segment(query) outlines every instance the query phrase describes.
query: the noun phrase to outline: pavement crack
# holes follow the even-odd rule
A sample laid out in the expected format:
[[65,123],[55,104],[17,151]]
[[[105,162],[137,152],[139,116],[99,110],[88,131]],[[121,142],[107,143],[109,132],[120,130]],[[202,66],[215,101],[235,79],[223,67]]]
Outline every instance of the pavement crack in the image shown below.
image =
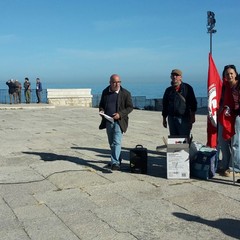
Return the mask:
[[20,225],[22,229],[29,238],[30,240],[31,238],[26,229],[25,228],[25,227],[22,221],[20,221],[18,217],[15,213],[14,211],[5,199],[4,197],[2,198],[4,202],[9,208],[13,214],[14,216],[20,224]]
[[82,238],[81,238],[77,235],[78,234],[74,232],[61,218],[56,214],[54,210],[53,210],[45,203],[42,204],[45,205],[54,215],[54,217],[55,215],[68,230],[69,228],[69,230],[73,235],[77,237],[77,239],[82,240]]
[[110,224],[105,220],[101,218],[97,215],[98,214],[90,210],[88,211],[91,212],[94,216],[95,214],[96,219],[97,218],[104,223],[109,226],[109,228],[113,229],[114,231],[120,234],[122,233],[126,233],[131,235],[132,236],[137,240],[139,240],[139,238],[137,237],[132,233],[128,231],[120,231],[115,228],[115,227]]

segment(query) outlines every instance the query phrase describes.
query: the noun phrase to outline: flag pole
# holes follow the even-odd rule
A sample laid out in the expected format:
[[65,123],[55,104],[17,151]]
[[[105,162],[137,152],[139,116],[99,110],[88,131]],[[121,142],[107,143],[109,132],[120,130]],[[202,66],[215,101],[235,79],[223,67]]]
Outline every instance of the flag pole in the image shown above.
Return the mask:
[[[216,33],[217,31],[218,30],[214,29],[216,21],[214,12],[210,11],[208,11],[207,14],[207,28],[208,32],[210,35],[210,54],[212,57],[212,34]],[[233,183],[235,186],[235,177],[234,160],[232,156],[231,155],[231,160],[233,175]],[[230,149],[231,154],[232,153],[232,149]],[[232,148],[232,145],[229,147]]]

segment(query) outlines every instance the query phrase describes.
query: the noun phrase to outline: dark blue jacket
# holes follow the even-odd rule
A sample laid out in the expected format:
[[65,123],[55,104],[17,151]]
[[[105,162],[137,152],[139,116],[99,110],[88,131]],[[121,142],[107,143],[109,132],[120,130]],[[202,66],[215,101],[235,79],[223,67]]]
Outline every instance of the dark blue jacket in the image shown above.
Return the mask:
[[41,92],[42,90],[42,84],[43,83],[39,82],[38,81],[36,91]]

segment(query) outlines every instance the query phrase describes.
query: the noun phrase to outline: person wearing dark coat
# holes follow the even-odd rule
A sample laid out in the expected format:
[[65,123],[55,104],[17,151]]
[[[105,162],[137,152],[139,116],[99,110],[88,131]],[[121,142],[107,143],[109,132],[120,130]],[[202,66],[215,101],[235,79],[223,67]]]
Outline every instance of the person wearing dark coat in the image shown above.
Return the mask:
[[163,120],[163,125],[166,129],[168,125],[169,127],[170,136],[187,136],[189,139],[192,125],[195,121],[195,113],[197,109],[197,102],[193,88],[189,84],[182,82],[182,71],[178,69],[173,69],[171,73],[171,86],[166,89],[163,96],[163,108],[162,112]]
[[6,84],[7,85],[9,89],[8,91],[10,99],[10,104],[15,103],[17,103],[16,92],[16,88],[15,83],[13,79],[11,79],[7,81]]
[[30,104],[31,100],[31,85],[29,80],[26,76],[24,83],[24,90],[25,100],[27,104]]
[[41,96],[42,88],[42,84],[39,78],[37,78],[36,81],[36,89],[37,103],[41,103]]
[[[132,113],[133,107],[131,93],[127,90],[121,86],[121,82],[120,78],[117,74],[113,74],[110,78],[110,85],[103,90],[99,106],[99,112],[102,117],[101,123],[99,129],[106,129],[106,130],[111,151],[111,170],[120,170],[121,158],[121,145],[122,137],[123,133],[127,131],[129,118],[128,116],[131,111]],[[105,116],[111,117],[108,120]]]

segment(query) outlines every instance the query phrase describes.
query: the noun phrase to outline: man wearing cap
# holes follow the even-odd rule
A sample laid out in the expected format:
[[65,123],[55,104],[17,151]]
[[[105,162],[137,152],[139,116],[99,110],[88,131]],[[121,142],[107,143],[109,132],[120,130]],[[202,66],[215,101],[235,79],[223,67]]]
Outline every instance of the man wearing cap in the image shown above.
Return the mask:
[[190,136],[190,132],[192,128],[192,125],[195,121],[195,113],[197,109],[197,102],[193,88],[189,84],[182,82],[182,71],[178,69],[173,69],[170,76],[171,80],[171,86],[166,89],[163,98],[163,108],[162,112],[163,120],[163,126],[167,129],[167,122],[168,122],[170,134],[172,136]]

